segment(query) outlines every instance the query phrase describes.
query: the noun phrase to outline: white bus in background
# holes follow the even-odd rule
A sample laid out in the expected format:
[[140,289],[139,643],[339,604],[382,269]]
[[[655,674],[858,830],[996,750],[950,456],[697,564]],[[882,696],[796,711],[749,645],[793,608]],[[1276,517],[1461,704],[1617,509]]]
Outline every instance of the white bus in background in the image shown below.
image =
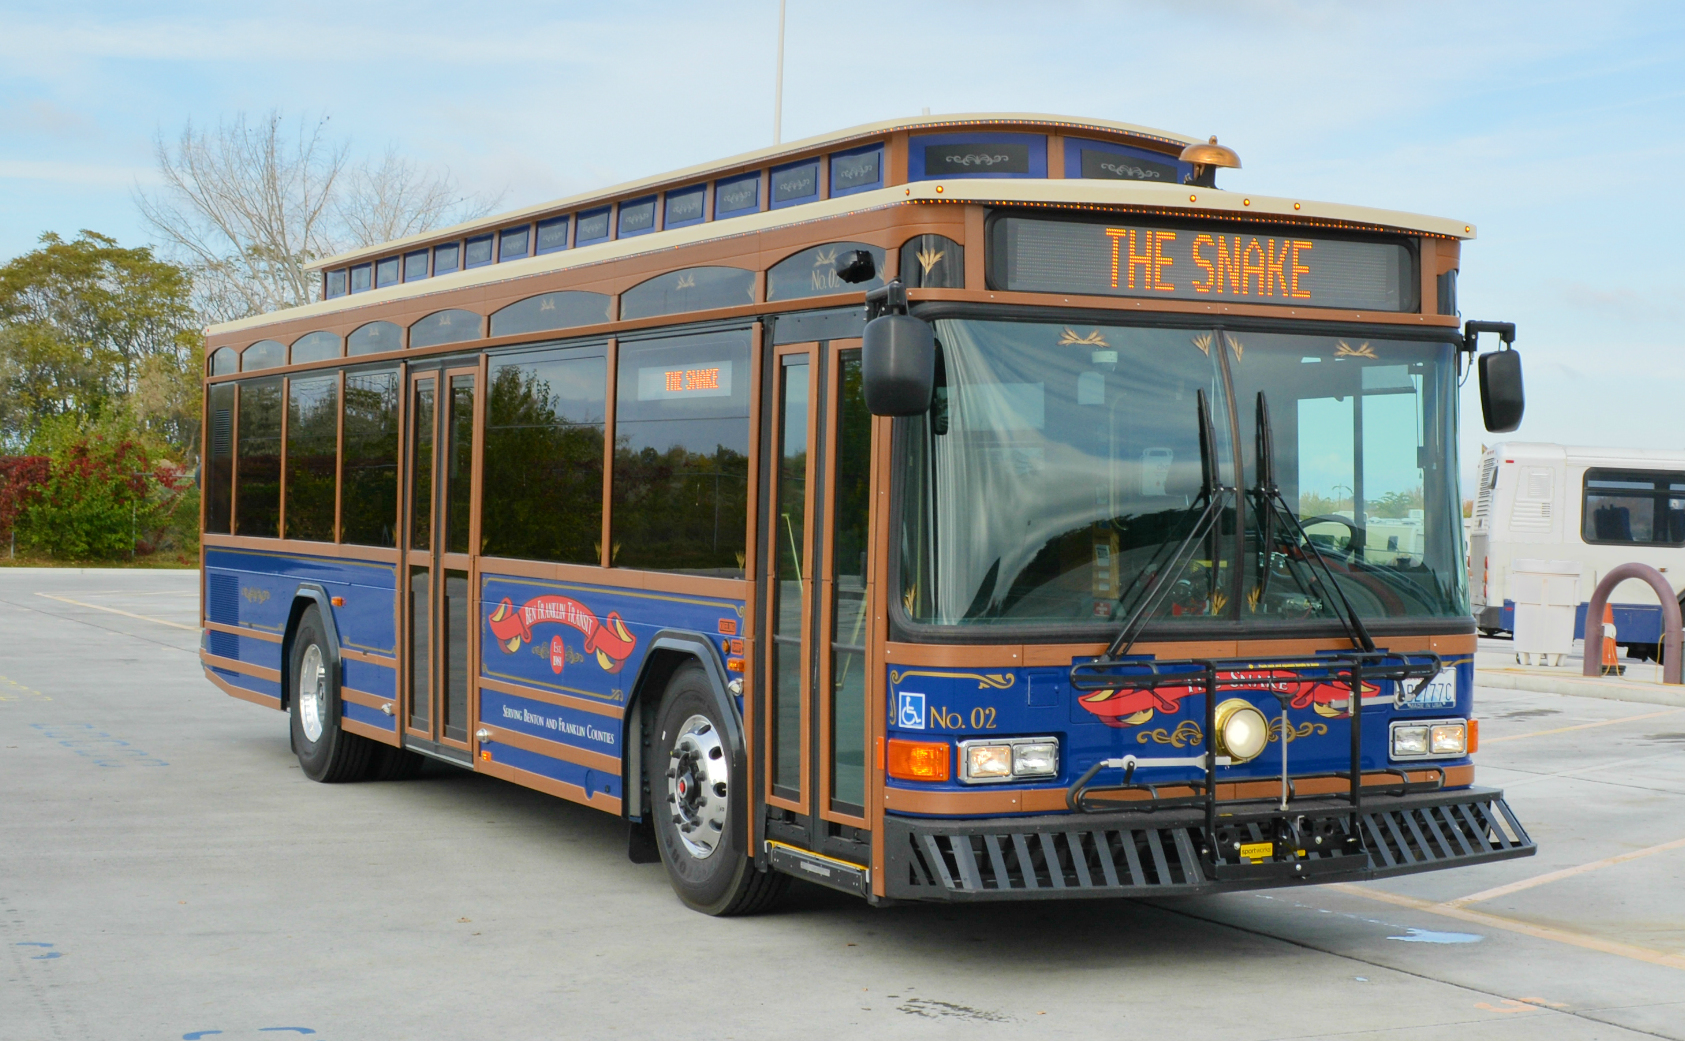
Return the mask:
[[[1575,632],[1583,632],[1585,610],[1598,580],[1616,565],[1632,562],[1648,564],[1662,572],[1678,594],[1685,581],[1685,451],[1562,446],[1548,443],[1508,442],[1491,446],[1483,456],[1469,529],[1471,599],[1478,629],[1486,634],[1512,630],[1514,604],[1510,589],[1510,571],[1514,559],[1577,560],[1581,565],[1581,601]],[[1618,641],[1634,657],[1653,658],[1661,636],[1661,608],[1650,586],[1638,581],[1623,582],[1611,596]]]

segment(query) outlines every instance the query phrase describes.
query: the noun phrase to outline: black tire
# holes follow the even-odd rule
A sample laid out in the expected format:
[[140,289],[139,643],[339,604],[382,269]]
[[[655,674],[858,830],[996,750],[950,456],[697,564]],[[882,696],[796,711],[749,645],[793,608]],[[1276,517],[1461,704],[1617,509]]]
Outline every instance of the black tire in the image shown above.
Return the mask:
[[311,606],[303,613],[295,633],[289,661],[289,713],[293,747],[305,776],[322,783],[340,783],[359,780],[366,774],[376,743],[345,731],[339,725],[340,711],[339,686],[318,608]]
[[652,728],[646,767],[657,848],[675,893],[686,906],[706,914],[723,917],[768,911],[787,889],[788,877],[776,872],[758,870],[735,834],[748,811],[742,766],[732,755],[706,672],[695,663],[679,667],[668,683]]
[[372,752],[367,772],[367,779],[375,781],[403,781],[415,779],[421,775],[427,764],[426,758],[414,752],[388,745],[377,744]]

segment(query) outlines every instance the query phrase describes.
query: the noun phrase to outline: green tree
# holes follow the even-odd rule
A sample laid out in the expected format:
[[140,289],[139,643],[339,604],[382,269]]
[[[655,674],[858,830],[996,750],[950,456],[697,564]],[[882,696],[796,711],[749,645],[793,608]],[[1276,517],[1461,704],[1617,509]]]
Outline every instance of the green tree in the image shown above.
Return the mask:
[[0,443],[16,449],[32,439],[44,421],[63,415],[92,421],[114,411],[134,409],[134,416],[187,456],[196,455],[200,336],[191,302],[192,281],[181,267],[157,259],[148,247],[124,249],[112,238],[86,230],[69,242],[50,232],[41,236],[41,247],[0,266]]

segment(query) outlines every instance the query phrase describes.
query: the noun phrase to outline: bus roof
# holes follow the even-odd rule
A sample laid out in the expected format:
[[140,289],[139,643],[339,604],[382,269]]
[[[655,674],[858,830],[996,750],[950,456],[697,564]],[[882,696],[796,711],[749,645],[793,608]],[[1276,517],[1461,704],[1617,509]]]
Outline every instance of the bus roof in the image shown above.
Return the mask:
[[[1042,177],[969,177],[908,180],[886,176],[882,187],[796,205],[608,240],[343,295],[287,310],[214,325],[206,333],[215,336],[305,318],[575,268],[854,213],[905,204],[982,204],[1154,214],[1192,218],[1289,222],[1313,227],[1471,239],[1476,235],[1472,224],[1393,210],[1224,191],[1215,188],[1141,180],[1049,179]],[[907,129],[966,128],[985,132],[997,128],[1060,130],[1113,135],[1118,143],[1144,148],[1154,144],[1170,156],[1195,139],[1126,124],[1052,116],[1000,114],[914,118],[877,123],[562,200],[517,210],[331,257],[311,265],[312,271],[396,257],[422,244],[457,241],[558,212],[577,213],[591,205],[694,182],[706,175],[728,174],[743,167],[762,169],[768,161],[875,139]]]

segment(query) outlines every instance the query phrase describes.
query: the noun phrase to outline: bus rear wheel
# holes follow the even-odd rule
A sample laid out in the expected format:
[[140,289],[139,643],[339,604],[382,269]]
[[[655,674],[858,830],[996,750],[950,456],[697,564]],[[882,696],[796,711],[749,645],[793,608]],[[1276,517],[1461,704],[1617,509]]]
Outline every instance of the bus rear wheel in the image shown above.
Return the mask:
[[313,606],[306,609],[295,632],[289,664],[291,687],[289,703],[292,744],[304,775],[323,784],[360,780],[366,774],[375,743],[341,729],[337,685],[331,681],[331,659],[319,610]]
[[735,836],[735,826],[747,812],[747,795],[741,778],[734,776],[733,757],[706,673],[696,663],[679,667],[668,684],[653,726],[647,780],[658,850],[676,895],[690,908],[714,916],[753,914],[769,909],[787,889],[788,876],[758,870]]

